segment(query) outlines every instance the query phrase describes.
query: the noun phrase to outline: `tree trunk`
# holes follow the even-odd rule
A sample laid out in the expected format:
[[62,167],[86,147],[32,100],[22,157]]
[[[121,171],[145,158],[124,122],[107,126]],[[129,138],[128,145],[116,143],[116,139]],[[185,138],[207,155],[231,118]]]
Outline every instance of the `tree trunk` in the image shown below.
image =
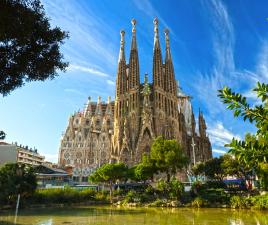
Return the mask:
[[112,194],[112,181],[110,181],[110,203],[112,204],[113,203]]
[[170,175],[168,171],[167,173],[167,181],[169,184],[170,180]]

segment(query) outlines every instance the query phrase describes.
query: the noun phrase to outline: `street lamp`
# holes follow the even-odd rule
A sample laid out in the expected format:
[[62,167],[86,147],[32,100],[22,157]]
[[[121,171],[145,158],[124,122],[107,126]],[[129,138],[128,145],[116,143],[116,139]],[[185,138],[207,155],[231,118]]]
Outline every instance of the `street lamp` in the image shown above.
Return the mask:
[[192,144],[191,145],[193,149],[193,162],[194,166],[196,163],[195,152],[195,148],[196,144],[194,143],[194,139],[192,136]]

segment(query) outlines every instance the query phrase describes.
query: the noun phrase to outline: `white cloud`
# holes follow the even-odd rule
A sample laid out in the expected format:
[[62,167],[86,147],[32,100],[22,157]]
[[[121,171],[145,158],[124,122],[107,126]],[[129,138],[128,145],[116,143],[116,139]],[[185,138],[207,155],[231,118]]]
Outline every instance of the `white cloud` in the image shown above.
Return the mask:
[[215,125],[211,126],[208,127],[207,131],[209,135],[211,142],[213,146],[224,147],[224,145],[230,143],[233,137],[240,140],[242,138],[238,135],[235,135],[234,133],[227,129],[223,126],[222,122],[218,121],[217,121]]
[[93,74],[100,77],[109,77],[109,75],[103,72],[98,70],[98,69],[90,67],[73,64],[69,64],[71,65],[67,68],[71,71],[78,71],[85,72],[91,74]]
[[212,149],[212,152],[220,154],[225,154],[226,152],[226,151],[218,149]]
[[67,92],[77,94],[83,96],[87,96],[85,94],[80,91],[76,89],[69,88],[65,88],[64,91]]
[[90,8],[86,4],[81,2],[71,1],[63,1],[65,0],[54,1],[44,0],[43,3],[45,8],[48,15],[51,19],[51,23],[56,25],[60,25],[61,28],[68,31],[70,35],[70,39],[66,41],[63,47],[64,54],[69,61],[73,62],[79,60],[85,60],[90,58],[91,61],[94,61],[99,64],[104,64],[109,67],[109,66],[113,67],[116,63],[116,55],[114,54],[114,50],[117,47],[111,41],[111,37],[115,37],[115,31],[104,21]]
[[[160,15],[159,13],[154,7],[149,0],[135,0],[133,1],[136,7],[147,15],[152,18],[157,17],[160,22],[160,23],[164,25],[164,27],[168,27],[167,23],[165,21]],[[173,31],[171,30],[170,30],[171,32]]]
[[260,52],[257,58],[257,63],[258,61],[256,68],[256,72],[258,75],[258,80],[261,82],[268,82],[268,41],[266,40],[262,42],[260,48]]
[[199,82],[193,84],[198,94],[199,99],[206,105],[209,110],[211,116],[216,116],[223,111],[224,107],[217,96],[218,94],[218,90],[222,88],[225,84],[226,85],[234,87],[239,80],[241,80],[237,75],[235,69],[234,56],[233,52],[235,36],[233,26],[227,10],[225,6],[221,1],[212,0],[210,1],[204,1],[204,8],[208,14],[210,18],[211,24],[211,33],[213,42],[212,44],[213,48],[214,64],[211,69],[211,70],[205,73],[197,72],[197,76],[199,80]]
[[115,86],[115,82],[111,80],[106,80],[107,84],[113,86]]

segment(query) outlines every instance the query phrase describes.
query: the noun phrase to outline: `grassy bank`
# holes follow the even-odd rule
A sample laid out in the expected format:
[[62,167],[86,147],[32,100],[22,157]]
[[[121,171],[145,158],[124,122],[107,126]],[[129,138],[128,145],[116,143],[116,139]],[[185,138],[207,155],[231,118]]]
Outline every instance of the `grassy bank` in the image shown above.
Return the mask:
[[[148,186],[142,190],[136,191],[132,190],[128,191],[114,191],[114,195],[113,199],[114,205],[119,205],[135,207],[137,206],[154,207],[194,207],[199,208],[214,207],[223,208],[221,207],[240,209],[244,208],[251,209],[268,209],[268,194],[264,195],[260,195],[256,194],[252,196],[248,196],[248,193],[242,192],[234,194],[226,193],[225,189],[215,188],[196,190],[192,190],[189,192],[183,192],[180,186],[173,188],[162,184],[155,188]],[[70,188],[65,188],[63,189],[51,189],[37,190],[30,196],[22,197],[20,207],[48,207],[52,206],[63,207],[66,205],[100,205],[109,204],[109,194],[105,191],[97,191],[88,189],[86,190],[78,190]],[[2,209],[15,207],[15,202],[6,206],[2,205]]]

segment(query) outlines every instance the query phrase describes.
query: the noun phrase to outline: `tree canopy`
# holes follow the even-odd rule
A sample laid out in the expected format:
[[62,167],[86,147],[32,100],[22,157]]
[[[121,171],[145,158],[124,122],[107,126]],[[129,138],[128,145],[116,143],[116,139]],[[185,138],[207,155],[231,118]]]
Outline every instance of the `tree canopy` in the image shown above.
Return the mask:
[[170,176],[171,174],[175,174],[178,170],[182,169],[188,164],[189,160],[176,140],[166,140],[162,137],[157,137],[153,142],[151,147],[150,158],[152,160],[156,167],[158,171],[166,173],[168,182],[170,180]]
[[268,84],[258,82],[256,88],[252,90],[256,93],[256,94],[261,103],[252,106],[248,103],[247,98],[238,93],[232,92],[231,88],[225,87],[219,91],[219,97],[222,99],[223,103],[227,104],[227,108],[233,111],[235,117],[241,116],[245,120],[243,121],[248,121],[254,125],[257,130],[256,134],[247,134],[243,140],[232,139],[231,143],[226,145],[226,146],[230,148],[230,152],[242,163],[254,169],[261,179],[264,188],[268,190],[268,181],[267,177],[263,175],[265,173],[263,169],[267,165],[268,161],[268,100]]
[[1,140],[5,139],[6,135],[4,131],[0,131],[0,140]]
[[32,168],[23,164],[6,164],[5,166],[1,167],[0,172],[0,202],[5,203],[11,202],[12,203],[14,199],[19,193],[23,197],[29,195],[33,193],[37,186],[37,183],[35,174]]
[[105,183],[109,184],[110,190],[110,199],[112,202],[113,183],[114,185],[116,181],[119,180],[125,179],[126,178],[128,169],[126,165],[122,163],[112,163],[110,164],[108,163],[103,165],[94,172],[89,178],[90,181],[94,183]]
[[53,79],[57,74],[57,70],[65,71],[65,70],[69,63],[63,62],[63,56],[60,52],[60,45],[63,44],[63,40],[68,37],[67,33],[58,27],[52,28],[46,15],[44,9],[39,0],[2,0],[0,3],[0,93],[4,96],[8,94],[15,89],[22,86],[27,82],[36,81],[43,81],[47,79]]
[[153,163],[150,159],[148,155],[144,154],[146,155],[143,155],[142,162],[138,164],[134,167],[134,180],[142,181],[146,182],[145,181],[151,178],[153,178],[153,176],[157,169]]

